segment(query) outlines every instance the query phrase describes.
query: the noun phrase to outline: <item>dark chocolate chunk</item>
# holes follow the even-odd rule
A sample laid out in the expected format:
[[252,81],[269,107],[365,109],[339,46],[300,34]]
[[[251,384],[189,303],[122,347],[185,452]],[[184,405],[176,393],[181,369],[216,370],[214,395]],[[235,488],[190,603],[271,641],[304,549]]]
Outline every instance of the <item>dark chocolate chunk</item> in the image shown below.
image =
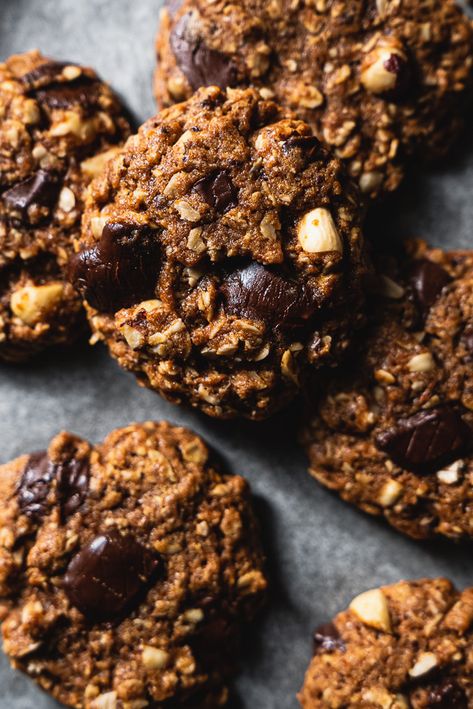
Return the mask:
[[411,280],[415,298],[418,306],[424,316],[426,316],[429,310],[436,300],[445,286],[449,283],[451,279],[448,273],[439,265],[427,259],[423,259],[415,261],[411,276]]
[[91,306],[102,312],[115,312],[124,307],[128,307],[145,299],[154,297],[157,282],[160,257],[159,246],[155,233],[147,227],[129,223],[116,222],[105,225],[101,237],[96,246],[86,249],[72,257],[69,268],[70,278]]
[[209,86],[214,85],[224,89],[234,84],[236,80],[236,70],[230,58],[222,52],[209,48],[199,34],[198,21],[194,12],[189,12],[182,16],[171,31],[170,42],[177,64],[189,82],[193,90],[197,90],[200,86]]
[[39,451],[30,455],[22,476],[17,492],[18,498],[18,502],[21,512],[33,520],[39,520],[48,510],[47,499],[54,476],[54,468],[50,463],[48,455],[46,451]]
[[131,605],[153,580],[153,576],[158,566],[158,558],[131,535],[122,536],[117,530],[96,537],[79,551],[70,562],[64,580],[64,589],[72,605],[78,608],[90,621],[97,622],[118,618],[130,609]]
[[276,328],[284,326],[296,325],[309,318],[316,312],[317,308],[316,298],[308,289],[279,275],[258,263],[253,263],[247,267],[234,272],[225,279],[221,287],[226,312],[240,316],[256,319],[273,324]]
[[321,158],[325,157],[325,152],[319,140],[314,136],[304,136],[296,135],[289,138],[284,142],[283,147],[284,152],[288,153],[295,149],[299,149],[305,163],[307,164]]
[[98,107],[100,94],[98,82],[92,81],[85,77],[83,79],[68,83],[58,83],[47,87],[36,92],[36,97],[39,102],[51,109],[61,109],[66,110],[74,106],[80,106],[85,110],[90,110]]
[[7,206],[14,210],[18,211],[26,216],[28,208],[33,205],[50,208],[53,207],[57,200],[61,186],[60,180],[57,174],[41,169],[30,177],[14,186],[3,193],[3,199]]
[[74,459],[55,465],[55,476],[57,480],[57,493],[61,511],[62,517],[65,518],[77,511],[83,503],[87,495],[89,483],[89,462],[88,458],[79,459]]
[[346,648],[345,644],[334,624],[330,622],[318,627],[314,633],[314,644],[313,642],[314,655],[319,654],[330,653],[338,651],[345,652]]
[[218,171],[200,180],[194,185],[194,189],[199,193],[206,202],[219,212],[223,213],[228,210],[236,206],[238,202],[238,191],[227,172],[223,171]]
[[427,709],[468,709],[468,699],[464,690],[455,680],[446,678],[440,685],[431,689],[428,699]]
[[29,90],[41,87],[46,86],[57,81],[61,76],[64,68],[68,66],[76,66],[74,63],[60,62],[52,60],[48,60],[31,71],[21,77],[21,81]]
[[448,465],[457,459],[470,445],[472,438],[472,432],[469,426],[463,420],[459,409],[454,406],[445,406],[420,412],[406,419],[400,419],[395,426],[379,433],[376,438],[376,443],[379,448],[389,455],[392,460],[403,468],[416,472],[431,472],[443,465]]
[[61,515],[63,519],[72,514],[81,506],[87,494],[89,481],[89,459],[73,459],[55,464],[50,460],[46,451],[41,451],[30,455],[17,491],[20,509],[25,514],[31,518],[38,520],[48,512],[48,497],[53,481],[57,481],[56,495],[61,511]]

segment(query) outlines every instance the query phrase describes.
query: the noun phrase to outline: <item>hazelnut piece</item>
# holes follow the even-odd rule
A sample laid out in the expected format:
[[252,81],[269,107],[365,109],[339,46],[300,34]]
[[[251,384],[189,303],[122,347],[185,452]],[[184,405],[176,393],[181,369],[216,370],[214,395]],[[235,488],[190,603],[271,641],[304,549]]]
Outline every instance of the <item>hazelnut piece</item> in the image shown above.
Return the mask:
[[343,244],[332,216],[328,210],[324,208],[316,208],[303,216],[298,225],[298,240],[303,250],[308,253],[323,253],[335,251],[339,253],[343,253]]
[[366,56],[361,67],[361,82],[365,89],[371,93],[378,94],[391,94],[400,92],[405,86],[407,80],[408,66],[407,56],[401,45],[395,38],[387,37],[380,39],[373,49]]
[[389,608],[386,597],[381,589],[372,589],[361,594],[354,598],[348,608],[367,626],[389,633],[391,632],[391,624]]
[[12,312],[26,324],[32,326],[36,324],[60,302],[63,294],[63,283],[51,283],[49,284],[37,286],[33,285],[26,286],[14,292],[10,299],[10,305]]

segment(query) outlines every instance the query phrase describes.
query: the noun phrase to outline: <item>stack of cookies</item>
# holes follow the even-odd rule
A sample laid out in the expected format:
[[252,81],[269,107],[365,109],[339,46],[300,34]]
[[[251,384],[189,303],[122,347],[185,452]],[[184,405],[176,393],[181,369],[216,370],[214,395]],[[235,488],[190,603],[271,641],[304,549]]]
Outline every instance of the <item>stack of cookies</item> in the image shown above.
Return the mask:
[[[0,67],[0,360],[23,363],[51,347],[65,347],[82,337],[104,342],[113,357],[142,384],[174,403],[194,407],[214,418],[264,420],[295,401],[304,413],[300,440],[307,452],[312,476],[345,499],[416,539],[439,537],[472,540],[473,526],[473,251],[442,252],[420,240],[390,244],[364,236],[366,216],[398,188],[412,163],[443,159],[462,132],[473,91],[473,26],[452,0],[169,0],[161,12],[154,83],[159,112],[137,130],[117,95],[90,68],[46,58],[36,51],[10,57]],[[224,474],[203,441],[185,428],[150,421],[117,429],[96,446],[70,433],[59,433],[44,450],[22,456],[0,468],[0,612],[4,649],[10,661],[66,706],[88,709],[212,709],[228,704],[227,683],[236,670],[241,627],[262,608],[268,585],[259,527],[245,479]],[[448,580],[405,581],[364,592],[331,622],[315,630],[313,658],[298,698],[304,709],[464,709],[473,708],[473,588],[458,592]]]

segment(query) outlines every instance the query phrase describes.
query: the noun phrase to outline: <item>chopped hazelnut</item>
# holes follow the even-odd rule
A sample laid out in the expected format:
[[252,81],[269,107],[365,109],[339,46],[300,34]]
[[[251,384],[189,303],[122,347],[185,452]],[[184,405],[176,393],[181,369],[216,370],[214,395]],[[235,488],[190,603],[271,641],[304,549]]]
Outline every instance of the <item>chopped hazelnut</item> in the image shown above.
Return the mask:
[[390,613],[386,597],[381,589],[372,589],[361,594],[353,599],[349,607],[352,612],[366,625],[385,632],[390,633],[391,629]]
[[332,216],[328,210],[323,208],[316,208],[305,215],[300,221],[298,227],[298,239],[301,246],[306,253],[324,253],[333,251],[343,253],[343,244]]

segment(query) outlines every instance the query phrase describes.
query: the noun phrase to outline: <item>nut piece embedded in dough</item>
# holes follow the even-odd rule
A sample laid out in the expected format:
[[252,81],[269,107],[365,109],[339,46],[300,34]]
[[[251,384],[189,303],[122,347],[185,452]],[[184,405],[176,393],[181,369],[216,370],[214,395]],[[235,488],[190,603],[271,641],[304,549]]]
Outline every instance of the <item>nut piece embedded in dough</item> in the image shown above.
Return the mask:
[[81,172],[90,179],[92,179],[100,175],[109,160],[116,156],[121,149],[118,147],[114,147],[110,149],[81,162]]
[[300,221],[298,227],[298,240],[303,250],[308,253],[322,253],[335,251],[343,254],[343,244],[331,214],[327,209],[321,208],[317,208],[307,213]]
[[389,507],[395,503],[399,497],[402,491],[402,485],[398,481],[393,479],[389,479],[383,486],[380,491],[379,500],[380,505],[384,507]]
[[26,286],[13,293],[10,300],[10,306],[13,313],[25,323],[28,325],[34,325],[41,321],[45,314],[51,311],[60,301],[62,297],[64,288],[62,283],[52,283],[47,285],[35,286]]
[[169,653],[161,649],[150,646],[144,646],[142,654],[143,664],[147,669],[163,669],[169,661]]
[[385,596],[381,589],[372,589],[361,594],[354,598],[349,607],[350,609],[364,624],[379,630],[389,633],[391,632],[391,625],[390,614],[388,604]]
[[393,91],[400,88],[407,64],[407,57],[400,45],[394,38],[382,38],[372,51],[367,55],[362,64],[360,77],[362,85],[370,92],[376,94],[381,94]]
[[435,368],[435,362],[430,352],[425,352],[412,356],[407,363],[407,367],[410,373],[418,373],[430,371]]
[[415,664],[409,671],[409,675],[413,678],[421,677],[429,672],[433,669],[439,664],[437,658],[434,653],[429,652],[425,652],[420,654]]
[[99,695],[91,704],[91,709],[116,709],[117,703],[117,692],[109,692]]

